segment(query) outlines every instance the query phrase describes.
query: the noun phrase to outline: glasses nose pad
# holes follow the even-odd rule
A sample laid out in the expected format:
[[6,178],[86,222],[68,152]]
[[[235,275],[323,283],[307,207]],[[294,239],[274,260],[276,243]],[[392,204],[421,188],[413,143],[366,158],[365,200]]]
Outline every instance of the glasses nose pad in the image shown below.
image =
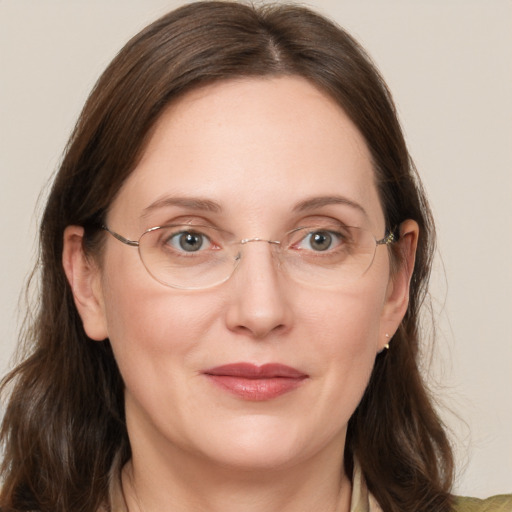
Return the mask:
[[[277,241],[263,239],[257,238],[251,239],[245,239],[241,241],[243,247],[251,242],[264,242],[271,247],[271,256],[274,263],[276,269],[281,269],[283,262],[284,255],[282,254],[281,247],[281,242]],[[242,251],[241,249],[237,252],[233,261],[234,265],[232,272],[230,276],[231,277],[239,266],[242,258]]]
[[235,256],[233,262],[233,268],[231,273],[230,276],[230,278],[237,269],[240,263],[242,256],[241,251],[238,251]]

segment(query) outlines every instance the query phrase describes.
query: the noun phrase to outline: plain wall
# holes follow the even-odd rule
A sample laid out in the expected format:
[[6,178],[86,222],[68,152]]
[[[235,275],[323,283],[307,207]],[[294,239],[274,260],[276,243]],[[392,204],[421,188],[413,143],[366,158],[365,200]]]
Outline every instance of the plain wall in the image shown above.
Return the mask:
[[[453,433],[459,468],[455,492],[481,496],[512,491],[512,49],[512,2],[508,0],[387,0],[312,0],[307,3],[338,21],[362,42],[377,63],[394,94],[409,146],[429,195],[438,224],[439,252],[433,278],[432,294],[437,326],[434,363],[426,372],[443,407],[440,411]],[[0,347],[0,369],[7,370],[16,342],[16,331],[24,312],[17,302],[26,277],[34,262],[37,219],[44,201],[38,198],[56,167],[71,130],[86,97],[100,73],[128,38],[150,21],[180,3],[167,0],[0,0],[0,181],[1,257],[0,322],[4,329]],[[426,331],[432,330],[427,317]]]

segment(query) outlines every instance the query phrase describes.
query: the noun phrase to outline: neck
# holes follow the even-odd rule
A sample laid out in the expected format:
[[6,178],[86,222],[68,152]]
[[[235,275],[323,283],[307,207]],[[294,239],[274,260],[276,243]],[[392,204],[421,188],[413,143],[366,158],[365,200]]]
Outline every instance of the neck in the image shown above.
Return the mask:
[[213,462],[185,459],[174,453],[172,458],[165,457],[158,461],[153,458],[141,457],[134,450],[132,460],[123,468],[122,477],[123,490],[129,512],[153,512],[171,509],[175,512],[207,511],[212,512],[259,512],[263,510],[270,512],[348,512],[350,507],[351,485],[342,468],[342,462],[339,456],[336,464],[330,464],[328,454],[283,468],[250,469],[221,467]]

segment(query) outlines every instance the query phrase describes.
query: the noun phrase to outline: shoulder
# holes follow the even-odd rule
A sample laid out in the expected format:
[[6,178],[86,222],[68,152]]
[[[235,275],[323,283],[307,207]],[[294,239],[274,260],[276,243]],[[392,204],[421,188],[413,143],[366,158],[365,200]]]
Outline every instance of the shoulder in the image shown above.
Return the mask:
[[456,497],[455,500],[454,512],[512,512],[512,494],[507,495],[499,495],[485,499],[481,499],[464,497]]

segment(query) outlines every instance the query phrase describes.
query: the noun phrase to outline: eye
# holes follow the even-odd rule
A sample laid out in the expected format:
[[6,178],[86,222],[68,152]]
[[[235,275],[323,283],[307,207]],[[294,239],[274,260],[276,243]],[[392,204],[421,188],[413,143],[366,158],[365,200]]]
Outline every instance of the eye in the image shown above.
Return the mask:
[[312,250],[318,252],[322,252],[337,247],[341,242],[341,237],[337,234],[331,231],[323,230],[316,230],[310,232],[297,244],[297,248],[300,249]]
[[197,232],[187,231],[182,231],[171,235],[166,242],[173,248],[180,251],[191,252],[196,252],[207,248],[212,244],[206,235]]

